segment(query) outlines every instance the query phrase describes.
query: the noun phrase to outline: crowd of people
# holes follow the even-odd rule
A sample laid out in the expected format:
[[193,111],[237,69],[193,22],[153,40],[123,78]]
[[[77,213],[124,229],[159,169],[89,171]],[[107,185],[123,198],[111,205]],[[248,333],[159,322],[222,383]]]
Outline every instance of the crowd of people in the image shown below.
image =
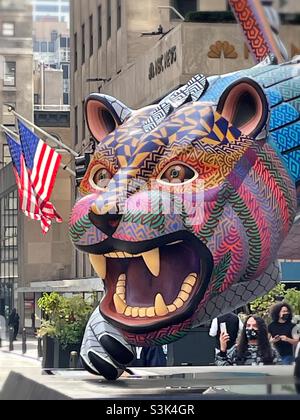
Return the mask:
[[233,365],[271,365],[278,364],[291,365],[295,359],[295,351],[298,344],[299,346],[299,337],[293,336],[293,331],[297,325],[292,322],[293,315],[291,306],[284,302],[280,302],[272,307],[270,315],[273,321],[268,325],[261,317],[254,315],[249,315],[246,320],[243,326],[241,326],[238,316],[234,314],[228,314],[215,319],[211,324],[210,335],[216,337],[216,365],[220,366]]

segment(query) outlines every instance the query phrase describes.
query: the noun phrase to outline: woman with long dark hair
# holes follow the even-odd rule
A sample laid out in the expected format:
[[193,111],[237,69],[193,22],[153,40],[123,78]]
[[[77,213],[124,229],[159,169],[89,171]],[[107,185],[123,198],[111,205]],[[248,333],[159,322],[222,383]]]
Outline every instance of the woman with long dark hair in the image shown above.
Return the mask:
[[266,323],[263,319],[255,315],[250,315],[244,323],[244,326],[239,338],[238,343],[234,347],[227,351],[227,344],[229,340],[229,335],[225,332],[221,333],[220,340],[220,351],[216,357],[216,364],[220,366],[229,365],[258,365],[262,364],[267,365],[272,365],[278,363],[279,357],[275,349],[273,349],[269,341]]
[[293,328],[297,325],[292,322],[293,315],[291,306],[287,302],[282,302],[275,305],[271,308],[270,314],[273,322],[268,326],[268,331],[270,335],[270,340],[280,355],[282,360],[282,364],[289,365],[294,362],[294,347],[299,341],[298,339],[294,339],[292,334]]

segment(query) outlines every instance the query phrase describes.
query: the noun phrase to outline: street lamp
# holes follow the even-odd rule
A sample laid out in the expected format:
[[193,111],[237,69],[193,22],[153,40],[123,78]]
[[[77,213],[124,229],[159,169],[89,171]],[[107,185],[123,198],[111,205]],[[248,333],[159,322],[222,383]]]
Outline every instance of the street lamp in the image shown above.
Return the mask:
[[182,21],[186,21],[185,20],[184,16],[174,7],[172,6],[158,6],[158,9],[167,9],[172,10]]

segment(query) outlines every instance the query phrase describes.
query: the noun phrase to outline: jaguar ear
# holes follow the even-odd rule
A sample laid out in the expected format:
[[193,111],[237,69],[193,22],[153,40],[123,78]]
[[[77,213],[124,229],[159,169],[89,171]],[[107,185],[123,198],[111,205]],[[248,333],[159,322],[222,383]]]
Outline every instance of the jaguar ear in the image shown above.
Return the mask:
[[114,131],[117,127],[123,124],[132,114],[132,110],[121,102],[111,96],[94,93],[88,96],[85,102],[85,111],[88,127],[93,137],[100,142],[109,134]]
[[254,81],[248,78],[243,78],[229,86],[222,95],[217,108],[218,112],[235,127],[239,129],[243,134],[257,139],[263,137],[269,117],[269,105],[265,94],[261,87]]

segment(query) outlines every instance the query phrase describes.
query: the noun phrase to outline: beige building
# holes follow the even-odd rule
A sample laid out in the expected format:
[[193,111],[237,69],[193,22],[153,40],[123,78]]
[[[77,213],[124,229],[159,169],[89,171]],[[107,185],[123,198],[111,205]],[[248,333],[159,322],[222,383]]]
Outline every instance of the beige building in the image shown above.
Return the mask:
[[[140,3],[133,0],[74,0],[71,4],[71,42],[72,60],[71,81],[72,103],[72,127],[75,144],[79,146],[90,138],[84,123],[84,101],[89,92],[100,92],[109,94],[118,98],[133,108],[138,108],[157,101],[173,89],[183,84],[195,74],[200,72],[206,75],[221,74],[252,66],[253,62],[241,34],[241,30],[232,17],[231,23],[217,23],[213,13],[204,13],[201,21],[194,22],[184,21],[169,8],[174,6],[181,15],[187,16],[187,11],[214,12],[227,11],[227,2],[222,0],[183,1],[179,0],[146,0]],[[300,25],[282,25],[282,37],[291,56],[300,53]]]
[[43,63],[35,62],[34,65],[33,75],[34,79],[34,95],[35,109],[47,109],[49,110],[54,109],[59,109],[59,107],[63,105],[63,69],[54,69],[50,67],[46,67]]
[[[1,132],[0,159],[3,163],[0,167],[0,314],[7,318],[13,307],[17,308],[21,318],[20,326],[31,326],[31,314],[36,311],[36,301],[43,289],[41,284],[53,281],[64,281],[71,278],[71,264],[72,248],[68,233],[68,225],[73,187],[73,180],[68,173],[60,170],[51,199],[63,221],[62,225],[54,223],[47,236],[42,235],[40,223],[29,219],[20,211],[17,187],[8,150]],[[33,98],[34,94],[32,28],[32,19],[31,8],[26,1],[9,2],[0,0],[0,78],[0,121],[12,130],[15,130],[15,120],[3,106],[4,102],[13,105],[20,114],[40,127],[66,144],[71,146],[70,119],[70,111],[60,106],[63,91],[62,70],[46,70],[42,77],[44,84],[40,80],[36,82],[39,87],[43,86],[44,103],[50,107],[39,107],[34,111]],[[63,161],[67,164],[71,159],[70,154],[63,154]],[[36,281],[39,287],[31,287]],[[67,290],[60,285],[60,290]]]
[[[32,68],[33,61],[32,40],[32,17],[31,8],[29,0],[21,0],[17,2],[8,2],[4,0],[0,0],[0,121],[4,124],[14,126],[14,120],[8,112],[7,107],[3,104],[10,104],[14,106],[16,110],[31,120],[33,116],[33,91]],[[1,131],[0,136],[0,162],[6,163],[9,159],[8,151],[5,142],[4,138]]]
[[[98,92],[109,94],[121,100],[129,106],[136,109],[158,101],[172,90],[187,82],[192,76],[199,72],[207,75],[222,74],[253,66],[253,62],[243,38],[239,25],[226,13],[229,23],[217,23],[220,18],[220,12],[228,12],[227,2],[223,0],[145,0],[141,1],[131,0],[72,0],[71,5],[71,90],[72,102],[71,121],[73,145],[78,150],[89,141],[90,137],[84,119],[84,100],[90,92]],[[281,28],[281,35],[291,57],[300,53],[300,25],[295,24],[299,18],[299,0],[290,0],[282,9],[284,23]],[[90,265],[83,255],[76,253],[73,271],[77,276],[86,277],[91,276]],[[196,23],[184,19],[189,11],[201,11]],[[175,14],[169,7],[175,7],[179,14]],[[278,6],[284,4],[278,0],[274,4]],[[288,24],[293,16],[293,24]],[[282,253],[282,259],[287,257]]]

